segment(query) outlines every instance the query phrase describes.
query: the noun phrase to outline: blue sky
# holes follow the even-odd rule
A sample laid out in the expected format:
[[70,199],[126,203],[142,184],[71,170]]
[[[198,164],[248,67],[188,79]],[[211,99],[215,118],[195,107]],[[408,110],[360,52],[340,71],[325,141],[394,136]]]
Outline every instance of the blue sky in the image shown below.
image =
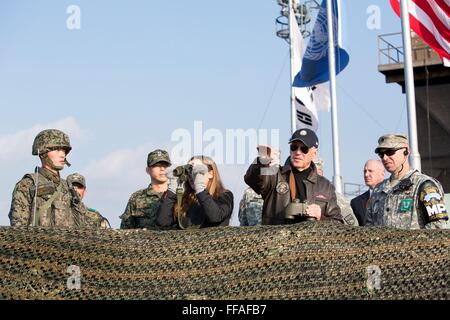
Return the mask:
[[[7,225],[12,191],[16,182],[27,172],[32,172],[38,161],[31,154],[31,144],[36,133],[45,128],[56,127],[70,133],[73,149],[68,158],[73,166],[62,171],[62,176],[78,171],[86,176],[88,185],[86,204],[97,209],[108,218],[114,227],[119,227],[119,218],[132,192],[145,187],[150,182],[144,171],[147,152],[157,148],[165,148],[171,151],[180,141],[172,139],[174,132],[188,132],[194,137],[194,121],[201,121],[204,132],[226,136],[226,130],[279,130],[279,141],[283,160],[287,157],[290,132],[288,44],[275,36],[275,20],[280,10],[276,0],[182,1],[123,1],[1,0],[0,6],[0,158],[2,181],[0,188],[0,225]],[[363,184],[362,169],[365,160],[376,157],[373,152],[378,136],[388,132],[407,132],[406,103],[398,84],[385,84],[383,75],[378,72],[377,35],[400,31],[400,21],[390,7],[388,1],[343,0],[344,16],[343,24],[345,45],[350,55],[350,65],[337,77],[338,110],[342,175],[345,182]],[[253,148],[235,146],[233,152],[245,154],[245,164],[234,162],[219,165],[226,185],[235,194],[235,213],[245,185],[242,176],[255,155]],[[320,112],[319,119],[320,156],[325,160],[325,175],[332,180],[331,113]],[[81,30],[69,30],[65,24],[70,15],[65,11],[72,4],[81,9]],[[372,5],[379,6],[381,15],[381,29],[367,29],[367,8]],[[210,144],[204,136],[203,146]]]

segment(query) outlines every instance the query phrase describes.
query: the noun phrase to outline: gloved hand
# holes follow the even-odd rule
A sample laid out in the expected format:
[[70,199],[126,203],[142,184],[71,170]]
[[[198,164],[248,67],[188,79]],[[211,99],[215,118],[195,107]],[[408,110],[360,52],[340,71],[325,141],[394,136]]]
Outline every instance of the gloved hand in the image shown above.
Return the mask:
[[198,163],[200,164],[195,164],[192,169],[192,179],[194,183],[195,194],[196,193],[197,194],[205,190],[207,186],[206,185],[206,176],[208,172],[208,168],[206,165],[202,164]]
[[178,178],[173,176],[173,174],[169,174],[171,175],[168,175],[168,190],[176,194],[178,186]]

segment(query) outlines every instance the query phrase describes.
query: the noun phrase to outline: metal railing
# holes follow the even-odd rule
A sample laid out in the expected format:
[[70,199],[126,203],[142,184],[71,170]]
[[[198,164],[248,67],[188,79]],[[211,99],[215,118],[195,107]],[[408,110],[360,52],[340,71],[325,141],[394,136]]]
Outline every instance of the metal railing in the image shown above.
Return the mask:
[[[395,64],[404,64],[404,55],[402,39],[402,32],[397,33],[393,33],[381,35],[378,36],[378,65]],[[423,63],[439,63],[440,59],[438,54],[418,37],[413,32],[412,41],[412,58],[414,64],[422,62]]]
[[348,198],[353,198],[363,193],[367,190],[367,186],[365,185],[353,183],[344,183],[344,196]]
[[378,35],[378,65],[385,64],[403,63],[404,58],[403,53],[403,44],[398,44],[398,37],[400,37],[400,43],[401,43],[402,39],[401,37],[402,33],[392,33],[390,34]]
[[[294,3],[294,12],[296,21],[303,38],[307,38],[311,35],[313,26],[311,23],[312,22],[311,17],[315,15],[313,11],[318,11],[320,8],[320,4],[315,0],[295,0]],[[289,23],[288,21],[289,17],[288,0],[276,0],[281,7],[280,16],[276,18],[276,35],[281,38],[289,42]]]

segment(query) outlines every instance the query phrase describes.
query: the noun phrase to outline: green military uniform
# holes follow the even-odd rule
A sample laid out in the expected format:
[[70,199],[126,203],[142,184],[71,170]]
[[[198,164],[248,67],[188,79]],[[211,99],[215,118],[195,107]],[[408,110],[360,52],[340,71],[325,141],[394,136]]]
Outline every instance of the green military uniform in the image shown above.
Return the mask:
[[257,194],[253,189],[247,188],[244,193],[244,195],[240,203],[238,216],[241,226],[251,226],[260,225],[262,220],[262,214],[264,201],[261,195]]
[[41,131],[34,139],[32,155],[38,155],[55,169],[56,173],[44,168],[38,168],[35,173],[25,175],[16,185],[13,192],[9,218],[12,226],[21,226],[28,225],[33,226],[56,227],[80,227],[85,224],[84,219],[87,210],[81,204],[76,196],[70,191],[68,183],[64,179],[60,178],[59,171],[63,167],[56,167],[48,157],[47,152],[58,149],[64,149],[67,155],[71,149],[69,138],[66,134],[58,130],[52,129]]
[[106,229],[110,229],[111,227],[109,221],[104,217],[100,214],[100,212],[95,209],[91,208],[87,208],[86,217],[86,223],[87,225],[95,228]]
[[152,190],[151,183],[148,188],[140,190],[132,194],[126,207],[124,214],[120,217],[122,220],[120,228],[123,229],[138,229],[142,228],[151,229],[157,229],[156,222],[156,214],[160,205],[163,193],[159,193]]
[[[338,205],[341,211],[341,214],[343,218],[344,224],[348,225],[359,226],[358,220],[357,219],[350,205],[350,202],[341,193],[335,192],[336,194],[337,205]],[[321,159],[316,159],[315,158],[314,163],[316,166],[318,173],[318,174],[323,175],[324,163],[325,162]]]
[[[87,226],[95,228],[107,229],[111,228],[108,220],[100,214],[100,212],[95,209],[86,207],[83,202],[82,205],[86,209],[84,210],[85,214],[85,221]],[[70,187],[74,184],[78,184],[80,186],[85,189],[86,187],[86,182],[84,176],[78,173],[74,173],[66,177],[67,181]]]
[[[404,229],[432,229],[436,228],[443,229],[449,229],[450,227],[447,209],[445,205],[444,194],[441,184],[435,179],[416,170],[410,170],[400,179],[386,179],[375,188],[367,204],[367,226],[387,226]],[[406,135],[400,134],[387,134],[378,139],[379,146],[374,150],[383,158],[388,151],[395,152],[404,149],[405,162],[407,161],[408,151],[408,143]]]
[[350,202],[340,193],[336,192],[337,202],[337,203],[341,210],[341,215],[343,216],[344,224],[355,226],[359,226],[358,220],[357,219],[350,205]]
[[375,188],[369,200],[367,208],[367,225],[370,226],[382,225],[405,229],[413,229],[432,228],[449,229],[448,213],[445,206],[443,190],[439,182],[432,178],[415,170],[411,170],[400,180],[392,181],[388,179],[385,180]]
[[[162,229],[156,225],[156,215],[161,203],[161,199],[164,193],[155,192],[150,184],[148,188],[140,190],[132,194],[129,200],[124,213],[119,217],[122,220],[120,228],[123,229]],[[170,158],[167,151],[159,149],[149,152],[147,159],[147,167],[151,167],[161,163],[166,163],[169,167],[171,164]]]

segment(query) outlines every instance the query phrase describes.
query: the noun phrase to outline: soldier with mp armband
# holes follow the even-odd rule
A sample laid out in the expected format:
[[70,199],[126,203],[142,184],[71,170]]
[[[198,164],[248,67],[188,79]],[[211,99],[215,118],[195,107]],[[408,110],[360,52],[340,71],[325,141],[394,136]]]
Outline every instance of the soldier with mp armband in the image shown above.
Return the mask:
[[444,200],[444,193],[441,184],[435,179],[411,168],[408,162],[410,152],[406,135],[400,134],[388,134],[379,138],[378,145],[375,151],[379,156],[385,168],[392,175],[375,188],[369,200],[367,208],[367,226],[387,226],[404,229],[430,229],[435,228],[450,229],[448,214]]

